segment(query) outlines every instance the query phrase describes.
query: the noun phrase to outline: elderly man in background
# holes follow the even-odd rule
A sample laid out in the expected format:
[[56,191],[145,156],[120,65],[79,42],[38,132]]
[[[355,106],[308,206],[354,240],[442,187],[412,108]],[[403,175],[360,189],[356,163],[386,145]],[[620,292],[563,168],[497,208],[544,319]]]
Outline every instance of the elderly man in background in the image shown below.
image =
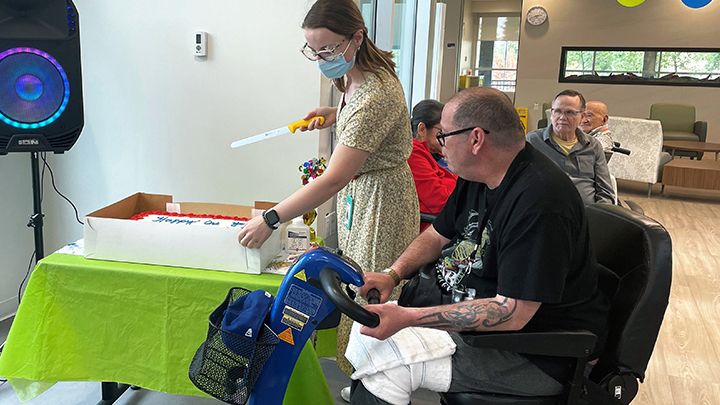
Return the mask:
[[586,105],[586,110],[585,117],[580,121],[579,128],[586,134],[594,137],[600,142],[606,152],[613,147],[612,133],[607,125],[609,118],[607,105],[599,101],[589,101]]
[[538,150],[551,160],[570,176],[585,204],[600,202],[613,204],[615,200],[615,194],[602,145],[593,137],[587,135],[577,127],[585,116],[585,100],[581,93],[574,90],[565,90],[558,94],[553,101],[551,112],[551,125],[546,128],[532,131],[526,135],[526,140]]

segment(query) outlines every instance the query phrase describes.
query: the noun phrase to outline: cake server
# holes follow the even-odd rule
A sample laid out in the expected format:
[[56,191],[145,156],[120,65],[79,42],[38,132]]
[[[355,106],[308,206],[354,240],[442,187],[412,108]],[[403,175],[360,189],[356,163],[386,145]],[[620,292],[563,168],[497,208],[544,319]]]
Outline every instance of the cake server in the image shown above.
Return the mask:
[[236,148],[282,135],[290,133],[295,133],[296,130],[302,126],[308,126],[312,121],[317,120],[321,126],[324,122],[324,117],[318,116],[319,117],[314,117],[309,120],[300,120],[283,127],[233,142],[231,145],[232,148]]

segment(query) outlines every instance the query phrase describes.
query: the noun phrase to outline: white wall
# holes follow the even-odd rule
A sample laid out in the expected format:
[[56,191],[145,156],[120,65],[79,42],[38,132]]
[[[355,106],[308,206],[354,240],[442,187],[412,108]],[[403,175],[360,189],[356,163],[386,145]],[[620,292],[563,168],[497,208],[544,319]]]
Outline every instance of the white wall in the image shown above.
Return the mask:
[[11,154],[0,157],[0,320],[13,313],[17,306],[17,294],[20,283],[26,272],[34,249],[33,238],[33,230],[25,226],[33,212],[30,154]]
[[[306,60],[298,50],[305,43],[300,23],[313,1],[275,0],[248,2],[221,0],[202,3],[172,0],[140,1],[76,0],[80,22],[85,114],[85,128],[73,149],[63,155],[49,156],[59,190],[76,203],[81,216],[139,191],[172,194],[176,201],[200,201],[250,205],[256,200],[279,201],[301,187],[299,164],[318,155],[318,132],[290,135],[236,149],[228,147],[232,141],[279,127],[301,118],[319,103],[321,77],[316,64]],[[0,319],[12,312],[4,302],[16,300],[17,289],[33,250],[32,231],[24,226],[33,208],[28,154],[0,156],[0,210],[3,224],[0,233]],[[83,235],[83,227],[75,222],[73,209],[53,192],[46,177],[44,206],[46,255]],[[208,31],[210,56],[203,60],[192,55],[195,30]]]
[[531,6],[540,5],[546,8],[549,16],[547,22],[538,27],[529,26],[525,21],[522,25],[520,42],[516,106],[530,108],[528,127],[533,130],[541,116],[541,111],[533,111],[533,104],[551,101],[555,94],[567,88],[572,88],[583,93],[587,100],[602,100],[608,105],[611,115],[644,118],[648,118],[651,104],[663,102],[691,104],[696,106],[697,119],[708,121],[708,142],[720,142],[720,117],[717,113],[717,107],[720,102],[720,92],[718,88],[631,85],[616,85],[558,83],[561,46],[696,47],[711,47],[720,48],[720,26],[716,23],[720,17],[720,1],[715,1],[700,9],[687,8],[681,1],[648,1],[634,8],[627,8],[614,1],[577,1],[537,0],[533,2],[523,2],[523,17]]

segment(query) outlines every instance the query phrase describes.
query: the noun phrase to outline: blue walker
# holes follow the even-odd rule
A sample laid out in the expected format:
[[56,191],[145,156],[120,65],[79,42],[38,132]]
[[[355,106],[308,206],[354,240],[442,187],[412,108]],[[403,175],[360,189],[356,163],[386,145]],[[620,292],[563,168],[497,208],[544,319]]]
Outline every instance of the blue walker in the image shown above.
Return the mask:
[[[340,282],[360,286],[364,284],[362,270],[338,250],[321,247],[310,250],[297,259],[285,276],[271,307],[269,317],[257,342],[221,330],[220,325],[224,309],[238,297],[250,291],[232,288],[226,300],[210,317],[210,328],[207,339],[198,350],[190,367],[190,378],[198,388],[225,402],[233,404],[267,405],[282,404],[288,383],[298,358],[307,341],[315,330],[333,328],[340,322],[340,312],[365,325],[375,327],[379,322],[378,316],[360,307],[341,290]],[[244,346],[246,350],[229,350],[227,346]],[[377,291],[373,289],[371,301],[378,300]],[[229,339],[236,339],[232,345],[228,345]]]

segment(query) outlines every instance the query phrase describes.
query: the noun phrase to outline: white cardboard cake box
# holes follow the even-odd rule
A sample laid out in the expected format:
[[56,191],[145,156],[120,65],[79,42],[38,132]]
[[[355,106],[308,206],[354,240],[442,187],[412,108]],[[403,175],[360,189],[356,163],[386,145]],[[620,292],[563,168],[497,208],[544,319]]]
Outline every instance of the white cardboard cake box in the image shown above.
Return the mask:
[[[134,215],[149,211],[167,211],[167,203],[173,203],[173,196],[142,193],[137,193],[85,216],[84,235],[85,246],[84,252],[85,258],[151,264],[257,274],[275,258],[281,249],[281,240],[279,232],[274,232],[260,249],[249,249],[239,244],[237,238],[239,229],[204,226],[180,226],[168,224],[129,220]],[[178,203],[181,213],[225,215],[226,216],[250,217],[254,207],[224,204],[204,203]],[[255,209],[266,209],[272,207],[275,203],[255,202]]]

